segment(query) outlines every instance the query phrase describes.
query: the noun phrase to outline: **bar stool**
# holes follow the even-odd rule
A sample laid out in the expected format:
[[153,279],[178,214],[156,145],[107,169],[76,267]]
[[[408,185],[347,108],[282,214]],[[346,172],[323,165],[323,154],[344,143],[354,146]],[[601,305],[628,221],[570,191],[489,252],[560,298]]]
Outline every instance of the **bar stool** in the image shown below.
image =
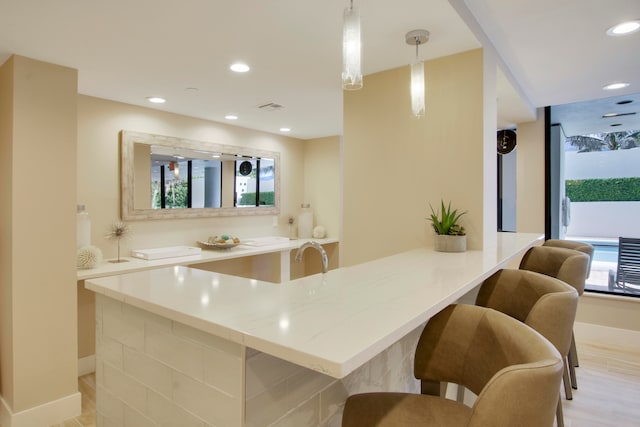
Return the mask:
[[[587,278],[590,276],[592,261],[593,259],[594,247],[589,243],[566,240],[552,239],[548,239],[542,244],[545,246],[559,247],[576,250],[582,252],[583,252],[589,256],[589,260]],[[571,347],[572,363],[575,368],[579,366],[577,351],[574,338],[572,337]]]
[[[523,257],[520,263],[519,269],[533,271],[553,277],[557,278],[574,287],[580,296],[583,294],[588,273],[589,263],[590,257],[583,252],[565,248],[549,246],[537,246],[529,249]],[[577,389],[577,381],[575,372],[575,368],[577,359],[577,350],[575,344],[575,337],[572,333],[571,346],[568,356],[569,370],[573,389]]]
[[[483,282],[476,298],[476,305],[491,308],[506,314],[524,323],[539,332],[553,344],[559,352],[563,360],[563,379],[566,398],[571,400],[572,396],[567,359],[570,348],[573,326],[577,309],[578,299],[577,291],[567,284],[555,278],[531,271],[511,269],[504,269],[495,273]],[[556,419],[558,427],[564,427],[561,398],[558,392]]]
[[543,244],[543,246],[559,247],[563,248],[576,250],[584,253],[588,255],[589,257],[588,272],[587,277],[589,277],[592,261],[594,250],[593,246],[587,243],[575,241],[554,239],[547,239]]
[[[562,360],[556,348],[540,334],[523,323],[495,310],[469,305],[451,305],[430,319],[423,330],[415,353],[414,374],[421,382],[422,394],[386,392],[367,393],[352,395],[346,400],[342,422],[343,427],[381,427],[431,425],[436,426],[511,426],[530,427],[549,426],[553,424],[562,372]],[[464,386],[478,395],[472,407],[440,396],[440,382],[453,382]]]

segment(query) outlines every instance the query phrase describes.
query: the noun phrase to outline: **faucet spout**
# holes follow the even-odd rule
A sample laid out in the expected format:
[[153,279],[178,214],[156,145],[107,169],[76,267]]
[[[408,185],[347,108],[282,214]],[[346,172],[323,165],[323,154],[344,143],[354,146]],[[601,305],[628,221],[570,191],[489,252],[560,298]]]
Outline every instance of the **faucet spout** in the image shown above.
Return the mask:
[[313,248],[319,252],[322,258],[322,272],[327,274],[328,268],[328,257],[323,247],[317,242],[313,241],[309,241],[301,245],[298,250],[295,257],[295,262],[301,262],[304,251],[309,247]]

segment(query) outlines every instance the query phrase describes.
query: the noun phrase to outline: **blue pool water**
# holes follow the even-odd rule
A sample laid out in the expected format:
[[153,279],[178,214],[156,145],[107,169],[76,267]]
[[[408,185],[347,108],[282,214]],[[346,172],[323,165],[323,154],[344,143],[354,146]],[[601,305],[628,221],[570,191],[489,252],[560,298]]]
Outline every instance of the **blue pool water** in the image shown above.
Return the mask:
[[618,255],[618,249],[617,245],[594,245],[594,250],[593,261],[609,262],[616,263]]

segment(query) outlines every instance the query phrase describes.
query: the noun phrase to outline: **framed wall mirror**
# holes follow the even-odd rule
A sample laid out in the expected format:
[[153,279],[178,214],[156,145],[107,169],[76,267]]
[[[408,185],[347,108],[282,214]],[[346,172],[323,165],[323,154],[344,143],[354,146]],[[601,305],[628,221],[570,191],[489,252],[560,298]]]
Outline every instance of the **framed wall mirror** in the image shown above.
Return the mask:
[[279,213],[280,179],[280,160],[277,152],[247,148],[123,130],[120,135],[121,143],[121,214],[123,220],[163,219],[250,215],[271,215]]

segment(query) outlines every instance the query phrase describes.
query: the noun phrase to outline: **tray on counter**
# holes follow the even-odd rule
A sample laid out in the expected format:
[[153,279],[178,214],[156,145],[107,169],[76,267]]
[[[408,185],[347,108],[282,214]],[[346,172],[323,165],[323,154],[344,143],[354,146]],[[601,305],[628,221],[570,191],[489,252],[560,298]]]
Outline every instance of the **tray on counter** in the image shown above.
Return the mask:
[[170,247],[143,249],[132,250],[132,256],[138,258],[149,260],[187,256],[196,255],[201,254],[201,248],[189,246],[174,246]]

